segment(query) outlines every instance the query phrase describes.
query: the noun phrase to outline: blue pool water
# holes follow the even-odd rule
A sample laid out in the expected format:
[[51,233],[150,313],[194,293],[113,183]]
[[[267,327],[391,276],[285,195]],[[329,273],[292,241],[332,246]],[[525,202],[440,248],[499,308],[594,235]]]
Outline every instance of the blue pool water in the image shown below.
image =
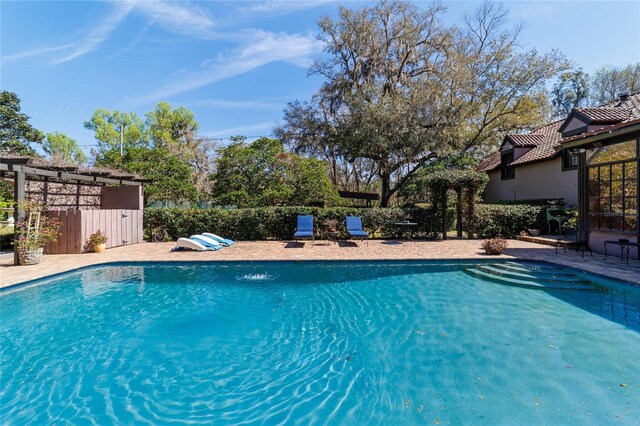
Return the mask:
[[640,420],[640,293],[637,288],[609,283],[607,291],[544,290],[505,285],[468,275],[465,264],[409,263],[322,263],[126,264],[87,269],[0,294],[0,335],[1,361],[0,424],[164,424],[180,422],[195,424],[373,424],[396,425],[423,424],[637,424]]

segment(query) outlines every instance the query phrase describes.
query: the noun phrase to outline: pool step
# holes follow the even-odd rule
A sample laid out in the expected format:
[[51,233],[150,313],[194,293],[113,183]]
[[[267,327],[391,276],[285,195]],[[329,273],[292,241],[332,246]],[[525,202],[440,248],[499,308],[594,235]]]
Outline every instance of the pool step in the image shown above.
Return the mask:
[[567,282],[574,283],[589,284],[590,282],[574,274],[572,274],[542,273],[530,271],[526,272],[517,272],[498,264],[494,265],[480,265],[476,268],[486,272],[504,276],[521,279],[528,279],[536,281],[551,282]]
[[568,271],[564,268],[555,266],[539,265],[535,265],[531,264],[510,261],[499,264],[511,268],[517,268],[533,272],[548,273],[569,274],[576,275],[573,273]]
[[580,278],[576,276],[576,280],[551,280],[548,275],[543,278],[538,277],[533,273],[527,274],[514,272],[484,265],[480,265],[474,268],[466,268],[464,271],[470,275],[492,281],[501,284],[536,289],[548,290],[552,289],[563,290],[589,290],[596,291],[600,289],[589,281]]
[[502,263],[500,264],[494,264],[493,266],[499,265],[505,269],[517,272],[523,272],[525,273],[534,272],[541,275],[564,276],[575,276],[576,274],[572,272],[567,272],[567,270],[559,268],[555,268],[537,269],[530,268],[525,265],[518,264],[514,263]]

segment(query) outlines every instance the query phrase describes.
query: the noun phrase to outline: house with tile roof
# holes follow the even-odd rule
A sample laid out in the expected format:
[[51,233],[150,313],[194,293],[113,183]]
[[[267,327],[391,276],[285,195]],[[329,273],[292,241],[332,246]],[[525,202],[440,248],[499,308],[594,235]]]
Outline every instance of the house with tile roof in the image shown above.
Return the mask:
[[[478,169],[488,173],[490,178],[484,198],[488,201],[551,198],[564,198],[566,202],[577,206],[579,211],[578,238],[587,239],[594,251],[603,252],[606,246],[605,241],[610,243],[609,254],[621,254],[621,250],[636,249],[635,255],[640,256],[637,245],[640,239],[640,192],[640,93],[622,95],[615,101],[597,108],[579,108],[572,111],[566,119],[548,124],[526,135],[507,135],[498,151],[480,164]],[[626,246],[619,241],[636,242]]]
[[627,122],[635,118],[640,118],[640,93],[631,95],[622,95],[620,99],[600,107],[574,109],[567,118],[543,126],[528,134],[510,134],[506,135],[498,151],[486,159],[479,165],[478,170],[487,172],[489,179],[484,196],[485,201],[492,202],[496,201],[546,199],[564,199],[565,203],[576,206],[578,202],[578,158],[569,151],[560,149],[562,139],[593,133],[619,123]]
[[487,173],[490,178],[485,190],[484,199],[490,202],[512,200],[555,199],[564,199],[566,203],[576,205],[577,201],[577,160],[568,154],[564,154],[556,149],[562,136],[559,130],[564,120],[560,120],[543,126],[528,134],[508,134],[504,139],[498,151],[489,157],[479,165],[479,170]]

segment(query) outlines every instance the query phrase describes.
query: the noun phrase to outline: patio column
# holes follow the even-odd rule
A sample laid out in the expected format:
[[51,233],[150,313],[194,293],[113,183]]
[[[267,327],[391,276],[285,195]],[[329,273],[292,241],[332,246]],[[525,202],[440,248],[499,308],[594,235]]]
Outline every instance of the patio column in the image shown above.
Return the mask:
[[[16,205],[14,212],[14,239],[18,238],[17,230],[19,222],[25,219],[25,212],[23,206],[25,199],[25,172],[20,170],[14,172],[14,198]],[[19,265],[18,251],[17,244],[14,244],[14,264]]]
[[586,152],[583,148],[579,150],[574,150],[573,154],[578,156],[578,168],[577,172],[578,188],[578,226],[577,235],[578,241],[586,241],[586,234],[589,228],[588,211],[588,175],[586,161]]

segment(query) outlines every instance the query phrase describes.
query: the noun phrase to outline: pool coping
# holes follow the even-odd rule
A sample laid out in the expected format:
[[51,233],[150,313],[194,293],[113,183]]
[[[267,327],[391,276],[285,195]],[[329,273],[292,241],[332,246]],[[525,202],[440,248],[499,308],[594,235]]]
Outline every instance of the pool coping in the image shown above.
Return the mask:
[[584,273],[594,275],[607,282],[634,288],[640,288],[640,283],[621,279],[563,264],[547,260],[532,259],[502,256],[497,258],[481,259],[476,257],[447,259],[379,259],[375,258],[351,259],[296,259],[258,260],[254,259],[248,260],[211,259],[159,260],[129,260],[115,261],[111,260],[80,266],[37,278],[0,287],[0,295],[24,288],[41,285],[48,281],[87,270],[96,269],[112,266],[151,266],[161,264],[179,264],[183,265],[218,264],[238,265],[243,264],[258,264],[289,263],[293,264],[306,263],[408,263],[441,265],[456,264],[501,263],[517,261],[528,263],[538,263],[552,265],[556,265],[574,270],[578,273]]

